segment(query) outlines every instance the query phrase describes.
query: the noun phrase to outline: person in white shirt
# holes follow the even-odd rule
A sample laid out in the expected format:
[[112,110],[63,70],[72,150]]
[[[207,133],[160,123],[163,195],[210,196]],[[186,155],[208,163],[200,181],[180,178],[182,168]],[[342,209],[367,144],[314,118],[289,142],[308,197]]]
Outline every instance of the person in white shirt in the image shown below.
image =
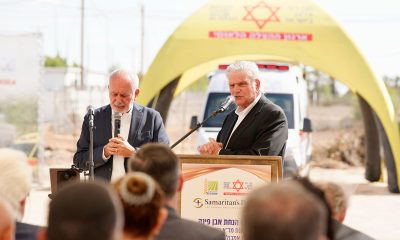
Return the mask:
[[234,111],[230,112],[225,119],[221,129],[216,140],[211,138],[209,142],[203,145],[198,148],[199,153],[203,155],[251,155],[284,156],[285,149],[288,136],[288,126],[286,117],[282,109],[266,98],[260,91],[259,69],[255,63],[246,61],[240,61],[232,64],[227,68],[226,72],[228,79],[231,96],[234,97],[234,101],[237,107]]
[[[138,77],[120,69],[111,73],[109,83],[109,94],[110,104],[94,110],[94,125],[95,127],[93,135],[94,141],[93,146],[94,172],[95,178],[100,177],[110,181],[117,179],[126,173],[126,165],[127,159],[135,153],[137,148],[146,143],[151,142],[157,142],[165,144],[169,144],[169,140],[160,114],[155,110],[136,104],[135,99],[140,93]],[[88,169],[89,157],[89,117],[86,115],[83,122],[81,134],[77,144],[77,150],[74,156],[74,164],[83,169]],[[115,122],[116,118],[120,119],[120,133],[116,133]]]

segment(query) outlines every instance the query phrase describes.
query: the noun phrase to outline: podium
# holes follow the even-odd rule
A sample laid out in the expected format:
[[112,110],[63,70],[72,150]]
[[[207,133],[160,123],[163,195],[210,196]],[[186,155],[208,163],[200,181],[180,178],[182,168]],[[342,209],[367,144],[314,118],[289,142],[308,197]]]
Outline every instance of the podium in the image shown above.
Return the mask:
[[51,168],[49,169],[50,175],[51,195],[55,195],[65,184],[75,181],[80,181],[80,173],[78,170],[71,168]]
[[266,184],[278,182],[282,179],[282,159],[278,156],[250,156],[228,155],[210,156],[188,155],[179,155],[181,162],[181,170],[184,183],[179,199],[179,208],[181,216],[188,219],[217,228],[225,232],[229,239],[238,239],[241,233],[240,222],[241,210],[245,203],[247,195],[255,189]]

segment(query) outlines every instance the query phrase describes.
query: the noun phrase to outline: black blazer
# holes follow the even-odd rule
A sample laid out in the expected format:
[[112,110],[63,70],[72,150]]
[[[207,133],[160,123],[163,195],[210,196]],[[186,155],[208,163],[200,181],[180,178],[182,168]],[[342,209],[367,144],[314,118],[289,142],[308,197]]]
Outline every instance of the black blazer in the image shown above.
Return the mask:
[[[169,144],[169,140],[163,124],[162,118],[158,112],[153,109],[141,106],[133,103],[131,124],[128,137],[128,141],[132,146],[136,148],[148,142],[157,142],[167,144]],[[95,129],[93,133],[93,137],[94,141],[93,145],[94,173],[95,177],[100,177],[110,181],[112,172],[113,161],[113,157],[112,155],[108,161],[104,161],[102,157],[104,147],[112,136],[112,127],[111,120],[112,110],[110,104],[97,109],[94,112],[94,121]],[[77,144],[77,150],[74,156],[73,161],[79,168],[88,169],[89,153],[89,130],[88,115],[86,115],[83,122],[81,134]],[[125,172],[127,169],[127,158],[125,158]]]
[[16,240],[35,240],[37,239],[37,235],[40,228],[39,226],[29,224],[20,222],[16,222],[15,239]]
[[348,226],[335,220],[333,220],[333,225],[335,233],[334,234],[334,240],[373,240],[375,239],[371,237]]
[[233,111],[228,114],[224,121],[221,129],[217,137],[217,142],[222,142],[224,147],[219,152],[220,155],[258,155],[279,156],[284,157],[286,142],[288,135],[288,126],[286,117],[282,109],[278,106],[274,104],[263,95],[260,99],[243,120],[233,133],[227,147],[226,144],[232,130],[237,120],[237,114]]
[[220,240],[225,240],[225,233],[217,229],[198,223],[194,221],[184,219],[177,215],[174,209],[168,206],[167,205],[168,215],[167,219],[161,229],[159,235],[155,238],[158,240]]

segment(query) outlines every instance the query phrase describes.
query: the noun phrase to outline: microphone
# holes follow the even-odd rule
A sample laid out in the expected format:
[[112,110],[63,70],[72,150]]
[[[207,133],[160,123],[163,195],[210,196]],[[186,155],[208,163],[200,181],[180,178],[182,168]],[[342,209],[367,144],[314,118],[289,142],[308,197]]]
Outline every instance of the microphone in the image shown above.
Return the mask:
[[114,137],[117,137],[120,132],[121,124],[121,120],[122,114],[117,112],[117,113],[114,114]]
[[89,180],[94,180],[94,170],[93,151],[93,142],[94,144],[93,132],[95,127],[94,124],[94,108],[91,104],[87,107],[87,111],[89,122],[89,161],[87,162],[89,166],[89,172],[88,177],[89,175]]
[[219,109],[215,112],[220,113],[226,111],[231,103],[234,101],[234,97],[230,95],[229,95],[221,105]]
[[94,107],[91,105],[90,104],[87,108],[87,112],[89,119],[89,126],[93,127],[94,125]]
[[234,101],[234,97],[230,95],[229,95],[221,105],[219,109],[215,111],[210,115],[206,118],[202,121],[204,122],[199,123],[192,129],[182,137],[170,147],[172,149],[185,139],[191,134],[202,126],[205,122],[219,114],[227,110],[230,104]]

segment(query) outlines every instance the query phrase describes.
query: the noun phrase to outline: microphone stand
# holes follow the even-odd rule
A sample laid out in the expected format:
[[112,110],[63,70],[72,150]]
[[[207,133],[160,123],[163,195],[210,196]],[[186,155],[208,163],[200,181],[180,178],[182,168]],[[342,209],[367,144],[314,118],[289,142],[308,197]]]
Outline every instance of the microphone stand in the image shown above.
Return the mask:
[[89,128],[90,138],[89,155],[89,181],[94,181],[94,168],[93,151],[93,131],[95,127],[94,126],[94,116],[91,114],[89,114]]
[[197,123],[196,127],[192,129],[182,137],[170,147],[172,149],[181,142],[185,139],[195,131],[201,127],[205,122],[214,117],[220,113],[225,111],[227,109],[221,108],[215,111],[203,121],[201,123]]

